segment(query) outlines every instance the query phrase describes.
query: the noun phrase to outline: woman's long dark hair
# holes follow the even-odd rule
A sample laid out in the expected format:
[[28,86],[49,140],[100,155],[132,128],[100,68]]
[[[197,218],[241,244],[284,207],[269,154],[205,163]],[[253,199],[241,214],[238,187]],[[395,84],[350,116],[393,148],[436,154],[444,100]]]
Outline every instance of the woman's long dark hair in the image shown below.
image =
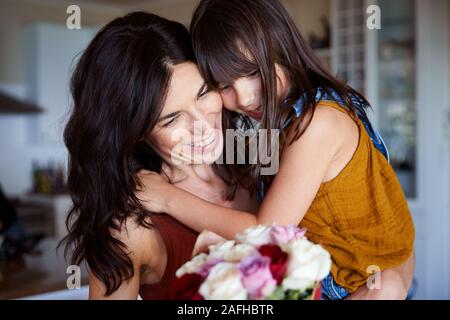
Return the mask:
[[161,172],[162,160],[145,140],[159,118],[174,65],[190,61],[196,63],[188,32],[184,26],[149,13],[136,12],[113,20],[101,29],[83,53],[71,78],[71,90],[73,97],[73,111],[64,132],[65,143],[69,152],[68,184],[74,205],[67,220],[68,234],[60,244],[65,244],[65,253],[73,249],[71,263],[78,265],[85,259],[92,273],[105,284],[107,296],[116,291],[123,281],[132,277],[135,272],[125,244],[112,235],[116,231],[120,231],[125,220],[132,216],[139,225],[152,228],[147,218],[151,214],[144,209],[135,195],[138,184],[136,174],[141,168]]
[[[356,111],[350,96],[359,98],[365,104],[369,105],[364,97],[345,83],[325,70],[312,49],[304,39],[290,16],[282,4],[277,0],[202,0],[194,12],[190,29],[194,51],[202,74],[209,86],[220,89],[220,84],[232,84],[236,79],[258,71],[262,80],[262,96],[263,118],[261,122],[261,129],[280,129],[282,134],[282,142],[291,143],[301,136],[300,124],[304,118],[310,123],[317,103],[315,99],[317,88],[322,88],[326,91],[335,91],[352,111]],[[267,187],[274,177],[260,177],[260,161],[254,165],[246,166],[232,166],[232,170],[240,181],[247,180],[247,186],[250,190],[255,188],[259,179],[265,180]],[[304,112],[289,130],[294,133],[288,140],[282,128],[291,113],[291,105],[301,97],[304,97]],[[291,86],[290,94],[281,101],[277,98],[277,82],[275,70],[275,63],[283,66]],[[226,111],[226,128],[233,128],[237,114]]]

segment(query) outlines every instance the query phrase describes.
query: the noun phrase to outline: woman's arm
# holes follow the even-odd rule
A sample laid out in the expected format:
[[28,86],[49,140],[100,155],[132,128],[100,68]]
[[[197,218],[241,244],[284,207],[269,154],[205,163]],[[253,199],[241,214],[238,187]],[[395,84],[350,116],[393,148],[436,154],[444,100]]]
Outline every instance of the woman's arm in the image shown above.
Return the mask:
[[139,288],[139,273],[134,272],[135,274],[131,279],[126,282],[123,282],[117,291],[108,296],[105,296],[106,288],[102,282],[90,272],[89,279],[89,299],[92,300],[136,300],[138,296]]
[[219,206],[197,197],[190,193],[172,186],[156,173],[144,172],[139,175],[143,188],[137,195],[149,211],[164,212],[171,215],[184,224],[199,232],[208,229],[226,238],[230,239],[247,227],[257,224],[270,224],[275,223],[283,225],[293,224],[297,226],[310,206],[323,180],[330,164],[343,143],[344,135],[336,136],[335,132],[343,132],[347,124],[345,117],[352,125],[352,120],[342,113],[325,108],[318,107],[309,127],[300,138],[285,149],[280,164],[278,172],[256,216],[250,213]]

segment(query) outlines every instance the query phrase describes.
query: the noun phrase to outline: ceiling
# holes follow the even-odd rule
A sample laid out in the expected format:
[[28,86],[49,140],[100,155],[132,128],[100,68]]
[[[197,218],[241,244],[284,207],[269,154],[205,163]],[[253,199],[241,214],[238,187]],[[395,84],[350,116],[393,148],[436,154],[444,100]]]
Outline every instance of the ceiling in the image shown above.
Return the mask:
[[78,0],[81,2],[103,5],[108,5],[118,7],[127,7],[141,5],[145,4],[160,3],[162,4],[165,3],[182,2],[182,0]]

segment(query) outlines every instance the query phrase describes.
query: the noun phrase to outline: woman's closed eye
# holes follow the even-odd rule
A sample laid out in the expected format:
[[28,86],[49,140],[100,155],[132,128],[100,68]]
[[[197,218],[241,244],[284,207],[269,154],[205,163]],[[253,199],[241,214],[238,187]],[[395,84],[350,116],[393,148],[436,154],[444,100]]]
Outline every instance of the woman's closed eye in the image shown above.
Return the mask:
[[165,121],[162,125],[163,128],[165,128],[169,127],[175,123],[180,116],[180,114],[175,114],[177,115],[172,116],[166,120]]
[[206,86],[198,96],[197,99],[198,100],[207,95],[211,90],[207,87]]

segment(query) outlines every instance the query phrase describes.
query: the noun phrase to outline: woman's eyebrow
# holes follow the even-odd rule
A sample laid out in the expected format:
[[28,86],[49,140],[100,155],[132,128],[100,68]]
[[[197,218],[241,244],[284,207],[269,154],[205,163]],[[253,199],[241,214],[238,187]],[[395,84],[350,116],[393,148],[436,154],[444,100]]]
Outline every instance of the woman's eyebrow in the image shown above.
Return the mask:
[[175,111],[177,112],[173,112],[164,116],[160,118],[159,118],[158,122],[160,122],[167,119],[175,116],[179,114],[181,112],[179,111]]
[[207,87],[206,81],[205,83],[204,81],[203,83],[199,90],[197,94],[197,97],[200,97],[205,88],[206,87]]
[[[179,111],[175,111],[177,112],[173,112],[159,118],[158,122],[162,121],[175,116],[179,114],[181,112]],[[199,97],[202,93],[207,85],[206,82],[203,82],[203,83],[199,90],[197,94],[197,97]]]

